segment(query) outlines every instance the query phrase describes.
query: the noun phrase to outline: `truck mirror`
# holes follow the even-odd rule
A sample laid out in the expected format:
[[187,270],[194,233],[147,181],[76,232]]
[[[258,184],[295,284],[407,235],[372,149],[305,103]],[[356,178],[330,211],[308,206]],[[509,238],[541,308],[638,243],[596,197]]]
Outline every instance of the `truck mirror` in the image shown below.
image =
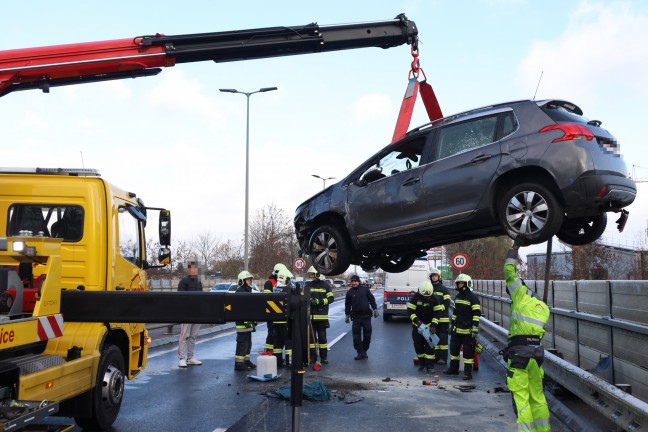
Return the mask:
[[158,260],[159,264],[164,265],[169,265],[171,261],[171,252],[170,248],[166,247],[161,247],[158,254]]
[[170,211],[166,210],[161,210],[159,217],[159,241],[161,246],[170,246],[171,238],[171,218]]

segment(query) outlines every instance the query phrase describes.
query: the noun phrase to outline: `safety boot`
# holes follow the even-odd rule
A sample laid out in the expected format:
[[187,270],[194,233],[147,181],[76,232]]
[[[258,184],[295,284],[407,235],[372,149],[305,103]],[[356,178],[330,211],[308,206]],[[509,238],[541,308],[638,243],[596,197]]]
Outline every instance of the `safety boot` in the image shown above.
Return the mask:
[[424,371],[424,370],[426,366],[426,359],[422,357],[419,357],[418,362],[419,364],[418,371]]
[[248,359],[246,359],[244,363],[247,368],[251,370],[256,368],[256,364],[255,364]]
[[466,380],[472,380],[472,373],[473,365],[471,364],[465,364],[464,367],[464,374],[463,379]]
[[435,360],[433,359],[429,360],[426,360],[426,372],[430,373],[434,372],[434,364]]
[[457,360],[451,360],[450,365],[443,373],[443,374],[448,375],[457,375],[460,373],[458,372],[459,366],[459,361]]
[[235,362],[235,371],[246,371],[247,369],[247,367],[245,363],[243,362]]
[[354,360],[360,360],[364,358],[364,356],[362,352],[361,351],[357,351],[357,354],[354,358]]

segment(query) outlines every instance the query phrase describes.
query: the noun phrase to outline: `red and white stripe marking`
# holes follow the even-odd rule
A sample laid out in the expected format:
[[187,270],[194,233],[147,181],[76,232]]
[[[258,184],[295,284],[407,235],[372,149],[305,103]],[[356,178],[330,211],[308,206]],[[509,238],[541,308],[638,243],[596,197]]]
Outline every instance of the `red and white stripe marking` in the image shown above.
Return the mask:
[[56,314],[51,316],[41,317],[38,318],[38,339],[39,341],[51,339],[62,336],[63,334],[63,324],[64,322],[62,314]]

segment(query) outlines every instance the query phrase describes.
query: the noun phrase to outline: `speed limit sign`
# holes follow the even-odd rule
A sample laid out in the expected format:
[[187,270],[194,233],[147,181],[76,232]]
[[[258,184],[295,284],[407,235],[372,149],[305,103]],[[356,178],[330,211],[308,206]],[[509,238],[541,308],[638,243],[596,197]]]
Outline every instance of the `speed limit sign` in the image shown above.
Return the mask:
[[305,261],[301,258],[298,258],[294,260],[293,266],[295,270],[300,271],[304,269],[305,265]]
[[452,256],[451,263],[454,268],[459,271],[461,271],[465,269],[468,265],[468,256],[463,253],[456,253],[456,254]]

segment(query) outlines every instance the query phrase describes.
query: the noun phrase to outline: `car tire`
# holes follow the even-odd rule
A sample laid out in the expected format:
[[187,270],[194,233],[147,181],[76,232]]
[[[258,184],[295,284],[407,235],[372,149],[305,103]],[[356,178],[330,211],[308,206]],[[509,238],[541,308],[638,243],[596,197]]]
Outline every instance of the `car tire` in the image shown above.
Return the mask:
[[524,183],[513,186],[502,195],[498,212],[501,224],[509,236],[514,239],[522,232],[530,244],[544,243],[557,233],[561,226],[564,216],[564,210],[555,195],[550,189],[539,183]]
[[332,225],[324,225],[315,229],[309,240],[309,255],[313,265],[319,273],[326,275],[335,275],[344,273],[350,265],[351,259],[351,249],[346,235],[339,227]]
[[415,256],[406,255],[402,256],[397,256],[393,255],[388,257],[380,264],[380,268],[384,271],[390,273],[399,273],[403,272],[407,270],[412,266],[416,259]]
[[570,219],[566,218],[557,234],[558,239],[565,243],[574,246],[586,245],[595,241],[601,237],[607,226],[607,214],[603,213],[598,215],[587,217]]

